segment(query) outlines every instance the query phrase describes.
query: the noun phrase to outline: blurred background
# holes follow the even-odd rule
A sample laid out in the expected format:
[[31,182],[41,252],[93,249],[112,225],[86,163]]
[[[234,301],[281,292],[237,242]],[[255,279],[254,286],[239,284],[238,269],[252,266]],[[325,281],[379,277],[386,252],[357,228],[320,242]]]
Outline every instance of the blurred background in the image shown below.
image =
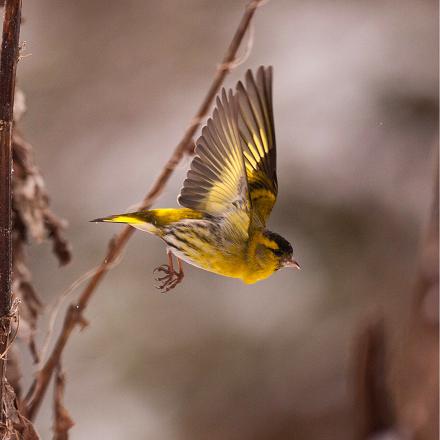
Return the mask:
[[[167,296],[155,290],[151,270],[166,261],[164,245],[155,237],[136,232],[121,263],[105,278],[85,315],[91,326],[71,339],[63,360],[67,375],[66,405],[77,425],[71,430],[71,439],[120,438],[175,440],[355,439],[358,405],[354,375],[358,337],[369,320],[385,316],[392,352],[406,353],[401,321],[411,304],[423,229],[428,220],[438,131],[438,3],[433,1],[272,0],[257,10],[254,23],[254,46],[248,60],[229,75],[225,85],[233,87],[248,68],[274,65],[274,102],[279,164],[279,198],[269,226],[292,241],[302,272],[282,271],[252,287],[187,266],[185,282]],[[141,200],[176,145],[203,98],[247,3],[241,0],[136,1],[42,0],[24,3],[22,37],[32,55],[19,62],[17,82],[26,95],[28,110],[20,125],[24,135],[33,146],[56,212],[70,222],[67,234],[74,246],[74,260],[67,268],[59,269],[48,244],[30,247],[29,256],[35,286],[48,307],[71,282],[102,259],[109,240],[120,226],[88,224],[89,219],[124,211]],[[183,160],[156,206],[173,208],[190,160]],[[43,438],[50,438],[52,408],[48,398],[36,425]],[[417,372],[408,370],[404,377],[418,381]],[[42,332],[47,322],[47,313],[39,326]],[[28,383],[30,367],[24,366]],[[399,375],[390,381],[399,385]]]

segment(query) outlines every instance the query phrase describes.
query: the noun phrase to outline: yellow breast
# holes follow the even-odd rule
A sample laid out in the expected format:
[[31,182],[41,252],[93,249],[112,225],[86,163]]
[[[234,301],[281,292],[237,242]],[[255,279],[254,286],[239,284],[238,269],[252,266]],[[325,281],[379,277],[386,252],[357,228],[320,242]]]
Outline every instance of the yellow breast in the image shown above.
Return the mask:
[[277,263],[273,258],[273,254],[264,247],[259,236],[253,236],[246,247],[238,246],[234,249],[230,249],[226,250],[205,244],[203,254],[196,252],[192,254],[179,256],[189,263],[208,271],[224,276],[238,278],[247,284],[252,284],[268,277],[276,270]]

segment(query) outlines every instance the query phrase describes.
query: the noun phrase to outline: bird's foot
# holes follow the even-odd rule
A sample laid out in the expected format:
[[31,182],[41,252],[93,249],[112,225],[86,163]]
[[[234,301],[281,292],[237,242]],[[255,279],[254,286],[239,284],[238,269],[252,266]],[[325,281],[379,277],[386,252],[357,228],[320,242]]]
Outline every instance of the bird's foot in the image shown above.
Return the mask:
[[155,286],[163,293],[166,293],[175,288],[183,279],[183,271],[176,272],[172,266],[165,264],[156,268],[153,273],[164,274],[163,276],[156,276],[155,279],[159,284]]

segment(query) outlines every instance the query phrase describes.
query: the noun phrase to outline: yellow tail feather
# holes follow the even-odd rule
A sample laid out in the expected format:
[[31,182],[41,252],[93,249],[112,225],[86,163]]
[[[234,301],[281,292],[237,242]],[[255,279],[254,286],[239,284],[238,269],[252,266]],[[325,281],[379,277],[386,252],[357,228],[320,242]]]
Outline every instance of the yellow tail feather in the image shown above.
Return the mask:
[[202,219],[204,214],[195,210],[184,208],[175,209],[171,208],[169,209],[155,209],[123,214],[119,214],[92,220],[90,222],[99,222],[120,223],[129,224],[134,227],[155,234],[160,234],[160,228],[185,219]]
[[90,221],[93,222],[105,222],[114,223],[137,224],[141,224],[145,223],[145,220],[140,219],[142,218],[137,217],[133,214],[117,214],[119,215],[108,216],[110,217],[98,218]]

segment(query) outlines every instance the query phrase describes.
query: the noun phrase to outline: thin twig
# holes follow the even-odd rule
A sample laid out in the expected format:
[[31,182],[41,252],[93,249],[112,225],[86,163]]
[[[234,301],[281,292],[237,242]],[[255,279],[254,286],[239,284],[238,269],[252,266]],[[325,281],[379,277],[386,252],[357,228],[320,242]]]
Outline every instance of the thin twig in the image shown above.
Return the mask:
[[[50,380],[73,330],[76,326],[85,323],[82,315],[97,287],[109,270],[110,266],[121,253],[134,231],[133,227],[127,226],[111,240],[107,253],[98,269],[81,294],[77,303],[70,306],[66,313],[62,329],[53,349],[46,363],[38,373],[27,395],[25,402],[25,412],[30,419],[34,419],[37,413],[48,386]],[[233,68],[237,52],[254,15],[256,9],[262,4],[263,0],[253,0],[247,4],[246,8],[220,66],[216,72],[211,85],[200,107],[173,153],[143,201],[141,209],[148,209],[161,193],[179,163],[185,154],[192,153],[194,144],[193,139],[201,123],[206,116],[226,76]]]
[[[11,208],[12,142],[13,114],[16,70],[19,54],[19,37],[21,17],[21,0],[7,0],[5,6],[0,65],[0,250],[0,353],[7,351],[10,328],[10,314],[12,303],[11,281],[12,269],[12,249]],[[7,358],[1,357],[0,362],[0,422],[5,423],[5,415],[3,411],[3,404]]]
[[[46,360],[47,353],[49,349],[50,341],[54,331],[56,319],[57,319],[61,307],[70,295],[82,284],[89,279],[94,276],[99,269],[99,265],[83,274],[72,283],[68,288],[63,291],[61,295],[57,297],[54,303],[50,309],[47,330],[39,355],[39,359],[37,367],[38,371]],[[122,260],[124,254],[120,254],[116,260],[112,264],[108,266],[109,270],[117,266]]]
[[60,362],[56,367],[55,373],[54,396],[53,405],[54,403],[54,420],[53,431],[54,433],[53,440],[68,440],[68,431],[74,426],[74,422],[68,412],[63,403],[64,399],[65,384],[66,382],[65,375]]

